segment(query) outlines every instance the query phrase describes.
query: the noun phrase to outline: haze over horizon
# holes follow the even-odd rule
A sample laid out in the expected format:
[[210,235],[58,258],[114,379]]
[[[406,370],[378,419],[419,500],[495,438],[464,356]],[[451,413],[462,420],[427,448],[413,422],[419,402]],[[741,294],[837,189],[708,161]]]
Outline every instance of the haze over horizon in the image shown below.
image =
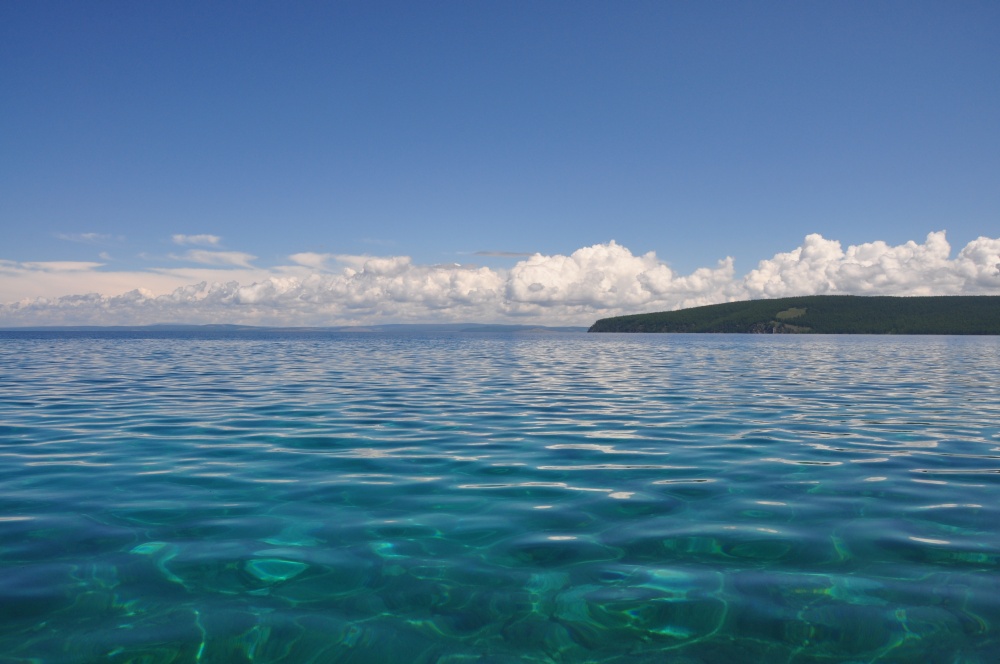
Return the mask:
[[752,298],[815,294],[1000,294],[1000,5],[990,2],[697,3],[429,2],[85,4],[43,1],[0,5],[0,154],[0,326],[177,322],[312,325],[464,321],[587,325],[601,317]]

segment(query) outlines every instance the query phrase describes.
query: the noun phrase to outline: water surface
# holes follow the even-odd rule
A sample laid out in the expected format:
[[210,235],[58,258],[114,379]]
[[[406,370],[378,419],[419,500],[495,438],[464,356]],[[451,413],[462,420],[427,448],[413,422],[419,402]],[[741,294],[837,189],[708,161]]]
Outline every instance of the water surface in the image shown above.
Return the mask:
[[37,663],[300,662],[551,662],[889,662],[996,663],[1000,649],[1000,339],[980,337],[806,337],[538,334],[7,333],[0,339],[0,660]]

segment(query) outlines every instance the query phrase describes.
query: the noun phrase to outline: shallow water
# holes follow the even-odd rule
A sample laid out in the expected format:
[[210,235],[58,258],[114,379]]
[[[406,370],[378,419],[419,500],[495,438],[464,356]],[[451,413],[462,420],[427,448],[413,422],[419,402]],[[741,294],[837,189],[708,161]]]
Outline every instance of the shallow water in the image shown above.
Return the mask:
[[139,662],[427,662],[932,662],[1000,662],[1000,339],[980,337],[798,337],[647,335],[8,333],[0,333],[0,661],[40,663]]

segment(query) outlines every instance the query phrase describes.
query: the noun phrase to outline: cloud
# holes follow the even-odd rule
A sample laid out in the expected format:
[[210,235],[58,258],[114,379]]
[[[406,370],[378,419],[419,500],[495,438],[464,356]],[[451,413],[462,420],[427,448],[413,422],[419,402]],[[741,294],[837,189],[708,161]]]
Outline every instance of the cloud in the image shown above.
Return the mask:
[[124,240],[122,236],[115,237],[109,234],[95,233],[91,231],[86,233],[55,233],[54,237],[61,240],[85,244],[105,244],[117,240]]
[[258,257],[247,253],[235,251],[213,251],[207,250],[195,249],[188,251],[184,254],[180,256],[172,255],[170,257],[176,260],[180,260],[198,263],[208,265],[227,266],[252,267],[251,262]]
[[687,277],[679,277],[652,252],[636,257],[626,248],[612,241],[580,249],[568,256],[546,256],[539,254],[520,262],[511,269],[505,284],[505,298],[516,311],[537,313],[554,308],[579,320],[583,317],[610,311],[614,314],[646,308],[658,303],[664,308],[675,308],[725,301],[733,276],[733,261],[726,258],[713,268],[702,268]]
[[205,234],[192,235],[174,234],[171,239],[175,244],[184,245],[217,246],[221,240],[220,236]]
[[763,261],[743,279],[744,291],[752,298],[769,298],[808,294],[921,295],[974,294],[1000,292],[1000,278],[995,267],[1000,260],[1000,239],[980,237],[967,245],[955,259],[950,259],[951,248],[943,231],[929,234],[922,245],[911,241],[894,247],[880,241],[842,248],[839,242],[825,239],[817,234],[807,236],[802,246],[790,252],[778,254],[771,259]]
[[[34,303],[34,310],[48,312],[43,314],[57,320],[60,309],[58,302],[64,294],[101,293],[104,298],[109,300],[131,290],[139,289],[158,294],[166,293],[190,283],[189,279],[174,275],[143,271],[102,271],[103,264],[90,262],[20,262],[0,260],[0,302],[21,304]],[[13,306],[0,304],[0,325],[6,325]]]
[[26,262],[17,264],[30,270],[34,270],[46,272],[77,272],[90,270],[102,266],[102,263],[72,261],[45,261],[41,262]]
[[[251,267],[249,254],[192,250],[187,259],[212,267],[158,269],[150,280],[150,273],[109,273],[98,269],[99,264],[27,263],[0,262],[0,296],[47,275],[46,294],[0,306],[0,325],[79,324],[142,324],[160,322],[221,322],[275,325],[333,325],[387,322],[510,321],[588,325],[598,317],[674,309],[728,301],[810,294],[1000,294],[1000,239],[981,237],[966,245],[953,259],[944,232],[931,233],[923,243],[909,242],[895,246],[880,241],[847,247],[818,235],[808,235],[799,248],[774,255],[740,278],[730,257],[688,274],[677,274],[653,252],[637,255],[613,241],[582,248],[567,255],[534,254],[503,270],[469,265],[420,265],[405,256],[336,255],[305,253],[290,256],[294,264],[267,269]],[[131,280],[136,286],[128,290],[110,290]],[[69,276],[60,281],[51,281],[53,275]],[[53,289],[75,287],[75,291]]]
[[295,253],[288,258],[297,264],[318,270],[325,270],[327,267],[327,262],[333,258],[333,254],[325,254],[310,252]]

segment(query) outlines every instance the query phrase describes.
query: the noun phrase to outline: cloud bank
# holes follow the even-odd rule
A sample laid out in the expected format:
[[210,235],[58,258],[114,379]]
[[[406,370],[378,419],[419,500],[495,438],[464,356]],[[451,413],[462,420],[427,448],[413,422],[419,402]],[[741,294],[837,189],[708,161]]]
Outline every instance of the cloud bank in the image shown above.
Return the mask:
[[[98,263],[18,263],[0,260],[0,297],[41,276],[71,276],[75,285],[92,283],[106,287],[152,276],[153,287],[79,294],[34,296],[0,305],[0,326],[112,324],[142,324],[169,322],[280,325],[335,325],[395,322],[521,322],[588,325],[600,317],[689,307],[730,301],[816,294],[915,295],[1000,294],[1000,239],[980,237],[962,248],[954,258],[944,232],[935,232],[921,244],[911,241],[895,247],[880,241],[843,248],[839,242],[814,234],[806,237],[801,247],[760,262],[756,268],[740,278],[730,257],[686,275],[677,274],[653,252],[637,255],[613,241],[581,248],[568,255],[532,255],[503,270],[473,265],[419,265],[406,256],[348,256],[302,252],[288,258],[294,264],[261,270],[250,265],[251,255],[237,252],[205,252],[227,256],[201,256],[202,263],[225,267],[133,273],[104,273]],[[67,287],[70,282],[53,278],[51,288]]]

